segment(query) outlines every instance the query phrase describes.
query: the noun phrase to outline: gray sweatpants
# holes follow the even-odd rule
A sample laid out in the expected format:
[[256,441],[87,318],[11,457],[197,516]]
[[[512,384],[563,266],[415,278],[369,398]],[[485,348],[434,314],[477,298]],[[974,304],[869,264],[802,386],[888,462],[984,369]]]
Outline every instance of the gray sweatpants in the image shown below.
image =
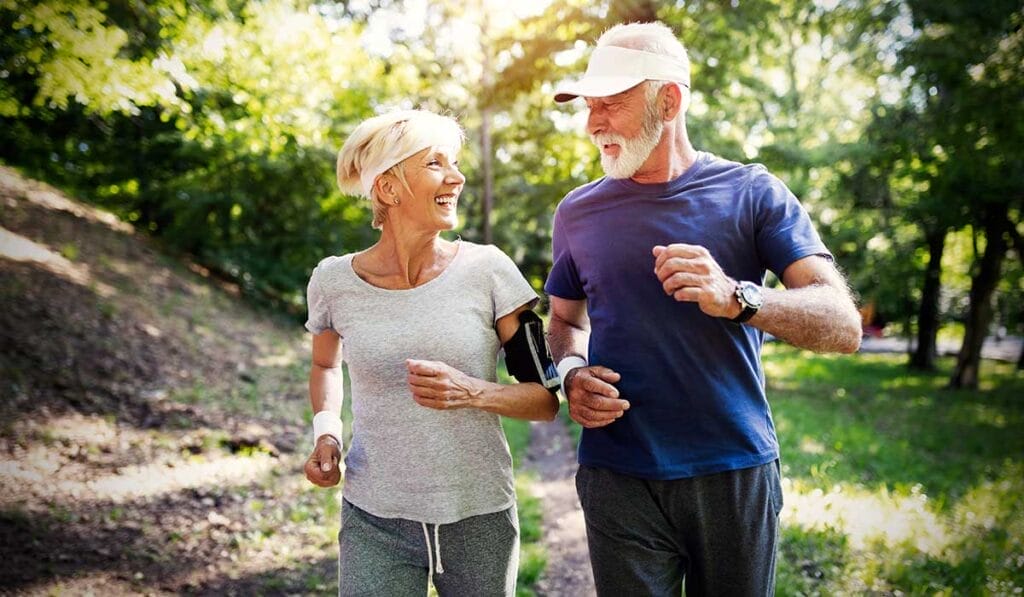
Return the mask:
[[778,515],[783,505],[778,460],[761,466],[685,479],[662,481],[641,479],[598,468],[580,466],[575,480],[585,517],[590,555],[598,596],[679,596],[685,578],[686,597],[707,596],[756,596],[773,595],[778,532]]
[[343,499],[339,537],[339,597],[362,596],[401,597],[427,594],[429,574],[433,572],[433,583],[440,596],[514,596],[519,557],[519,528],[516,507],[494,513],[470,517],[450,524],[434,525],[398,518],[378,518]]

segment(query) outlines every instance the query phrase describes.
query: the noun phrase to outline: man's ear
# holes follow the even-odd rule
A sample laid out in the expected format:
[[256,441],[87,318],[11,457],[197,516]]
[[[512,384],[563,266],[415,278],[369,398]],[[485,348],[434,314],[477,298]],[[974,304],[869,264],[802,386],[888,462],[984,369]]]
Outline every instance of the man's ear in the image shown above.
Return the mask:
[[689,90],[676,83],[668,83],[661,88],[659,95],[659,102],[660,114],[663,120],[667,122],[675,119],[681,111],[685,113],[688,108],[689,102]]

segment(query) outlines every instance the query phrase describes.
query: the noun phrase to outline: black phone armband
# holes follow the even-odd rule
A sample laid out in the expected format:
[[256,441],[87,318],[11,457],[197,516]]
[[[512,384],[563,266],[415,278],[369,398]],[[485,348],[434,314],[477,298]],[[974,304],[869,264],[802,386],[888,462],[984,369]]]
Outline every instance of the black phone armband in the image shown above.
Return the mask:
[[560,379],[545,338],[542,320],[532,310],[525,310],[518,315],[520,325],[515,334],[503,345],[508,373],[521,383],[535,382],[540,384],[553,393],[557,392],[560,386]]

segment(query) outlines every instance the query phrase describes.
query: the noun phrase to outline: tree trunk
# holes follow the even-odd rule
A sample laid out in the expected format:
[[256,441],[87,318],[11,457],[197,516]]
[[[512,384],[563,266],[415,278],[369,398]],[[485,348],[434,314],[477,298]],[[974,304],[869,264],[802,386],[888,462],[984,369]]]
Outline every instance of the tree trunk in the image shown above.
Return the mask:
[[945,228],[937,227],[926,232],[926,240],[929,250],[929,261],[926,269],[921,301],[918,314],[917,346],[910,359],[909,366],[913,369],[931,371],[935,369],[936,341],[939,324],[939,297],[941,289],[941,264],[947,232]]
[[991,214],[985,220],[986,245],[977,274],[972,277],[972,283],[969,295],[969,305],[964,338],[955,369],[948,384],[952,388],[978,388],[979,368],[981,357],[981,349],[994,313],[991,299],[1000,277],[1001,267],[1007,251],[1006,233],[1008,225],[1006,207],[997,214]]
[[490,108],[485,106],[481,110],[481,172],[483,180],[482,215],[482,235],[484,244],[493,244],[491,217],[493,209],[493,183],[491,122],[492,118]]
[[658,4],[651,0],[618,0],[613,1],[609,9],[609,20],[613,23],[650,22],[657,20]]
[[[493,205],[493,188],[492,133],[491,129],[492,121],[492,110],[488,99],[484,99],[487,104],[479,106],[481,121],[480,129],[481,161],[481,173],[483,181],[482,212],[482,238],[484,244],[493,244],[493,238],[491,220]],[[493,84],[493,74],[491,70],[489,38],[489,21],[485,10],[482,17],[482,81],[483,88],[489,92]],[[480,95],[489,99],[490,93],[485,93]]]
[[[1024,264],[1024,240],[1018,232],[1017,229],[1018,224],[1015,222],[1010,222],[1008,229],[1010,241],[1011,245],[1016,253],[1018,259],[1023,266]],[[1024,343],[1022,343],[1021,351],[1018,358],[1017,365],[1017,369],[1024,371]]]

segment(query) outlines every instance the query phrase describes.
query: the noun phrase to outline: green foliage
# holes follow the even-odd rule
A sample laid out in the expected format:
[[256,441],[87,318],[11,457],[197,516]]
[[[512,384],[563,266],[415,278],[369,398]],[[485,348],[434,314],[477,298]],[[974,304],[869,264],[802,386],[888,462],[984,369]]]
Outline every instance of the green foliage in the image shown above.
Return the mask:
[[[21,44],[11,62],[28,65],[8,78],[45,99],[35,111],[20,110],[2,135],[19,152],[1,156],[57,183],[82,192],[128,220],[165,238],[171,246],[190,253],[217,272],[238,282],[251,295],[298,311],[309,270],[325,255],[366,246],[370,238],[367,212],[333,190],[333,154],[347,130],[370,113],[379,66],[358,50],[358,31],[350,24],[327,20],[299,3],[280,1],[249,4],[237,13],[193,11],[187,18],[176,3],[160,5],[174,15],[173,39],[141,39],[166,54],[147,62],[175,75],[168,95],[126,90],[122,97],[103,96],[112,105],[96,104],[91,95],[64,78],[51,85],[45,74],[54,62],[66,58],[32,51],[32,44],[66,49],[84,70],[80,78],[97,83],[97,89],[119,88],[114,73],[144,87],[152,82],[137,72],[136,64],[109,60],[98,51],[123,52],[129,38],[97,9],[73,4],[60,6],[63,13],[43,3],[34,12],[14,18],[16,29],[4,35],[18,42],[33,22],[35,35]],[[75,35],[88,35],[89,39],[65,39],[64,20],[89,24]]]
[[[364,202],[335,191],[332,156],[355,123],[380,110],[419,106],[454,114],[469,133],[461,160],[468,182],[460,203],[463,239],[483,241],[486,216],[493,227],[492,241],[511,255],[538,291],[550,266],[550,220],[556,204],[570,189],[601,175],[596,152],[585,136],[580,102],[556,107],[549,96],[553,84],[584,69],[587,45],[612,23],[657,17],[675,28],[689,50],[693,67],[693,102],[686,122],[695,145],[734,160],[763,162],[800,197],[864,302],[872,302],[887,319],[911,326],[927,253],[921,241],[927,229],[949,228],[951,243],[984,240],[986,214],[1006,208],[1006,218],[1018,223],[1022,207],[1014,182],[1024,177],[1021,102],[1022,10],[1016,0],[982,6],[908,0],[697,2],[668,5],[636,1],[525,3],[514,5],[403,2],[318,4],[307,0],[158,0],[150,3],[37,1],[28,9],[9,0],[0,2],[0,159],[96,202],[234,282],[248,295],[299,316],[307,274],[321,257],[367,247],[375,238]],[[944,320],[963,317],[974,255],[961,252],[944,278]],[[996,294],[998,323],[1020,329],[1022,267],[1019,259],[1008,267]],[[493,211],[484,214],[483,124],[490,126],[493,155]]]
[[0,116],[8,117],[27,114],[44,106],[60,110],[67,109],[71,100],[102,116],[113,113],[138,114],[139,106],[157,103],[176,104],[179,100],[175,92],[175,74],[180,70],[180,62],[164,57],[152,61],[127,59],[122,54],[129,41],[128,33],[109,22],[103,11],[87,2],[76,0],[34,2],[27,10],[14,0],[4,0],[0,5],[0,20],[5,26],[5,41],[14,42],[5,48],[2,61],[6,71],[5,79],[31,78],[36,89],[30,98],[5,85],[0,87]]
[[[862,257],[854,268],[864,279],[859,286],[873,288],[872,296],[891,317],[909,317],[919,297],[917,289],[927,253],[919,251],[924,236],[935,231],[972,229],[975,235],[1003,234],[1002,228],[1009,218],[1011,227],[1019,224],[1020,196],[1011,182],[1024,176],[1022,113],[1024,46],[1020,32],[1024,9],[1017,0],[978,4],[955,2],[906,2],[890,28],[890,36],[898,39],[896,72],[900,86],[872,102],[873,119],[858,150],[856,168],[846,176],[847,187],[854,197],[853,209],[877,210],[863,219],[872,222],[874,241],[893,250]],[[1020,312],[1020,292],[996,291],[1004,323],[1018,324],[1009,314]],[[968,309],[964,299],[943,310],[947,317],[961,318]]]

